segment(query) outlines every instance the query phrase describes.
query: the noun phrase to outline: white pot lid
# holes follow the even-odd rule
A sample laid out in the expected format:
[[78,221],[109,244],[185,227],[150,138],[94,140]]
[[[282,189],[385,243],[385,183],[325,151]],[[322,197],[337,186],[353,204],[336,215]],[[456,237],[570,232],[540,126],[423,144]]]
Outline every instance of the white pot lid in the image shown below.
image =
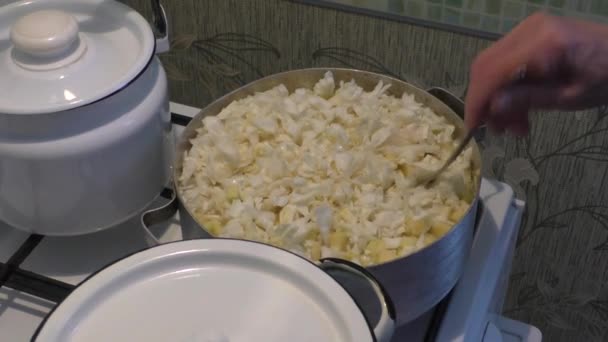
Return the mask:
[[239,240],[205,239],[171,243],[140,252],[118,262],[103,270],[83,283],[57,307],[40,329],[35,340],[40,342],[55,341],[69,342],[78,341],[172,341],[239,342],[250,341],[279,342],[342,341],[346,342],[373,341],[373,335],[362,313],[344,288],[314,264],[289,252],[262,244]]
[[137,77],[148,65],[154,54],[155,44],[154,35],[147,21],[134,10],[114,0],[30,0],[16,2],[0,7],[0,84],[0,114],[37,114],[61,111],[92,103],[119,91]]

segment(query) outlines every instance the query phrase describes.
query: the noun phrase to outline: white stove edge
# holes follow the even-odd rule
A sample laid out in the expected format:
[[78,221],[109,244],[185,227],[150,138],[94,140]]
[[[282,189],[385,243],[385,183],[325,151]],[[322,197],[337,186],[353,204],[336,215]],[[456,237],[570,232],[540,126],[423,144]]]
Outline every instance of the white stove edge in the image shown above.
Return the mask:
[[202,110],[199,108],[194,107],[178,103],[172,102],[170,102],[170,112],[186,116],[193,117],[199,112]]
[[480,228],[476,234],[467,266],[452,295],[437,337],[437,342],[469,342],[473,341],[490,342],[541,342],[542,333],[535,327],[500,316],[507,288],[513,253],[521,221],[521,217],[525,206],[524,202],[515,199],[513,191],[508,185],[498,182],[484,179],[480,195],[487,207],[496,208],[491,211],[485,209],[479,223]]

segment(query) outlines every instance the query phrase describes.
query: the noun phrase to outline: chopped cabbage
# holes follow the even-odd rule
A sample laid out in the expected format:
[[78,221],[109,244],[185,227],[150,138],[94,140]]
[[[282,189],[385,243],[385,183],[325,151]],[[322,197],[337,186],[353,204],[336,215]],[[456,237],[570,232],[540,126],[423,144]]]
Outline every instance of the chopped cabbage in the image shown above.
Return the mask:
[[400,98],[387,94],[389,87],[381,82],[369,93],[352,81],[336,84],[330,71],[312,89],[298,89],[290,94],[284,85],[233,102],[214,117],[205,117],[190,150],[185,153],[183,170],[178,183],[184,195],[183,200],[200,223],[215,236],[255,240],[288,249],[313,261],[323,257],[341,257],[367,266],[391,261],[417,251],[445,235],[466,213],[471,203],[478,171],[472,167],[472,152],[469,147],[429,189],[418,185],[417,180],[441,166],[456,144],[453,138],[455,127],[407,93]]

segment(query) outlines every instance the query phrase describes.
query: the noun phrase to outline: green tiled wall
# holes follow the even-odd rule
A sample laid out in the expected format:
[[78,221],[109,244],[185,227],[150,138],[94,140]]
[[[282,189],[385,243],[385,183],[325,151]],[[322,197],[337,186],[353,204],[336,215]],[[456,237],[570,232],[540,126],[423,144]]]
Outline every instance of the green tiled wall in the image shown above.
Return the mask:
[[532,13],[541,10],[557,15],[572,16],[602,22],[608,22],[608,0],[327,0],[331,2],[387,13],[444,24],[459,26],[464,28],[498,34],[507,33],[522,20]]

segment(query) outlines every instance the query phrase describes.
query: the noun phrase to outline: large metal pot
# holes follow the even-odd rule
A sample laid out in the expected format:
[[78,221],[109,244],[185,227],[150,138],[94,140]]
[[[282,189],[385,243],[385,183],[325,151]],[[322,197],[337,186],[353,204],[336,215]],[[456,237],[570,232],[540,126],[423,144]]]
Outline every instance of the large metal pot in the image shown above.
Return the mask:
[[[367,268],[383,285],[394,302],[397,314],[397,326],[415,319],[433,307],[445,297],[454,286],[461,275],[471,246],[477,207],[477,200],[475,200],[462,220],[458,223],[441,239],[414,254],[386,263]],[[464,106],[459,99],[445,91],[437,88],[425,91],[403,81],[375,73],[357,70],[330,68],[317,68],[291,71],[269,76],[249,84],[220,98],[202,110],[186,128],[177,145],[177,156],[174,167],[174,179],[178,179],[181,173],[184,152],[190,149],[191,145],[189,141],[197,135],[196,131],[202,124],[202,117],[216,115],[231,102],[260,91],[264,91],[283,83],[290,91],[303,87],[310,88],[328,71],[332,71],[335,82],[355,80],[358,85],[369,91],[380,81],[391,85],[388,92],[393,95],[400,96],[404,93],[413,94],[417,100],[445,117],[457,127],[457,135],[462,134],[464,130],[462,112]],[[150,211],[142,216],[143,225],[148,226],[168,217],[179,207],[184,239],[207,238],[211,236],[200,223],[195,220],[188,207],[184,206],[181,201],[175,200],[162,209]],[[476,142],[474,142],[474,168],[480,170],[481,158]],[[176,198],[181,198],[180,190],[176,182]],[[480,177],[476,183],[476,193],[479,191]],[[152,233],[149,238],[155,239]]]

